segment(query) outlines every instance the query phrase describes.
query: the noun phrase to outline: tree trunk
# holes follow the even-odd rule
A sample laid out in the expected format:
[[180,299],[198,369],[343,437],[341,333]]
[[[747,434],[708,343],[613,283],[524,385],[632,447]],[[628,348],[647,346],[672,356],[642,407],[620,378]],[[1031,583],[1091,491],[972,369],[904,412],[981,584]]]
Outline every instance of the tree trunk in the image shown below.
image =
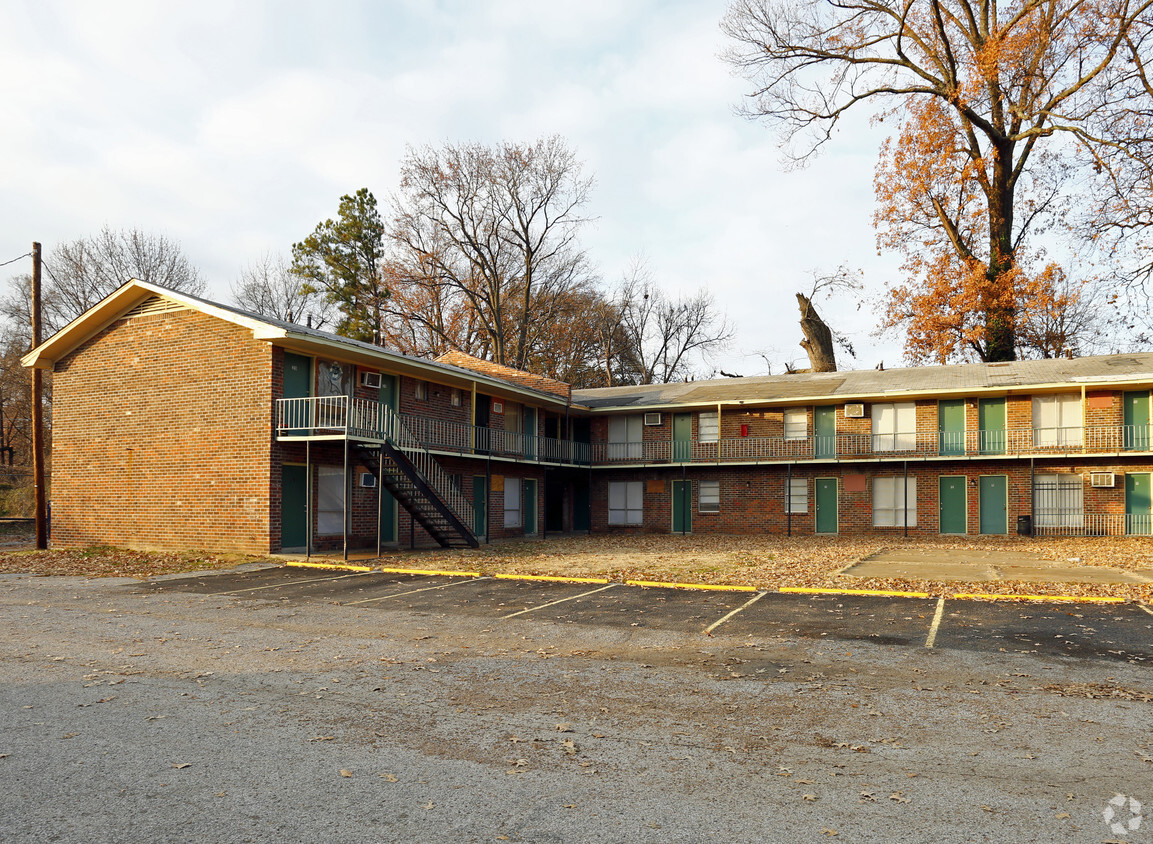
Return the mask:
[[800,344],[809,357],[811,372],[828,372],[837,371],[831,330],[815,310],[810,299],[801,293],[797,293],[796,296],[801,314],[800,324],[805,338]]

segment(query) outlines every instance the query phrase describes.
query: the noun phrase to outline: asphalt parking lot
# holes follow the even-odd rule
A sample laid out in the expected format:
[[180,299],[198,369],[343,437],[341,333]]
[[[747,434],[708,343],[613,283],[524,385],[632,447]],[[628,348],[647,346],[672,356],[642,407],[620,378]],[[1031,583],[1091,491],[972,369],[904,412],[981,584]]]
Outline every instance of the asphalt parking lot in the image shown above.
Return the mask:
[[292,567],[274,567],[252,571],[226,572],[160,580],[124,587],[137,592],[182,591],[242,601],[278,602],[293,605],[321,603],[444,619],[460,616],[491,620],[493,625],[529,621],[607,628],[638,628],[675,633],[735,637],[826,639],[896,646],[1055,656],[1143,664],[1153,659],[1153,611],[1141,604],[1102,604],[1053,601],[1008,602],[837,594],[827,595],[640,587],[613,583],[581,583],[502,579],[489,577],[333,571]]

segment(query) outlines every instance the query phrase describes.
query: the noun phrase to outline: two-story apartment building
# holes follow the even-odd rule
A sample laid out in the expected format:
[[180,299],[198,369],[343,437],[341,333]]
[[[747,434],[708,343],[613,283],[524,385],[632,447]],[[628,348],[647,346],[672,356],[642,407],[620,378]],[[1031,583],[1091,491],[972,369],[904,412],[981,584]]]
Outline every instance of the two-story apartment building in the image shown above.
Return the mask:
[[29,354],[24,362],[53,372],[52,544],[59,547],[103,544],[155,548],[207,548],[266,552],[438,544],[449,546],[569,531],[632,532],[1003,534],[1028,529],[1047,534],[1149,534],[1153,455],[1149,434],[1153,354],[779,376],[584,390],[453,352],[434,362],[132,281]]

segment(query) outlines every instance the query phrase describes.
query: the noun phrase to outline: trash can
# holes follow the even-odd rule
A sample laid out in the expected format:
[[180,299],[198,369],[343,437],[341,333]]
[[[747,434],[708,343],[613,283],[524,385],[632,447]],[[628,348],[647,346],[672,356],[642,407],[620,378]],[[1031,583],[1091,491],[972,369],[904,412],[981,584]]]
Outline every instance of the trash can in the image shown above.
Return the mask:
[[1017,534],[1023,536],[1032,536],[1033,532],[1032,519],[1031,515],[1019,515],[1017,521]]

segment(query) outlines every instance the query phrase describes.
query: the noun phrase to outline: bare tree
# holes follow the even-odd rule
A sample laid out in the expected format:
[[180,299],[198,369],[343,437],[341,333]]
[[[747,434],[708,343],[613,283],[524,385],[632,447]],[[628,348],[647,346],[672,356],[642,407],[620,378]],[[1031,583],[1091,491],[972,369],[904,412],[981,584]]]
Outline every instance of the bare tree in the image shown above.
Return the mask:
[[395,294],[385,316],[395,323],[386,333],[403,333],[406,322],[419,325],[417,334],[431,345],[448,344],[512,367],[526,368],[539,344],[556,330],[549,317],[556,302],[592,280],[592,273],[577,240],[591,186],[572,150],[555,135],[530,144],[504,142],[494,147],[474,143],[410,149],[401,168],[401,190],[394,200],[395,219],[390,234],[397,252],[391,268]]
[[239,277],[231,286],[233,300],[239,307],[259,315],[318,328],[324,328],[331,320],[332,305],[322,292],[305,289],[299,276],[295,275],[283,257],[267,253],[243,269]]
[[[194,295],[203,292],[204,282],[198,270],[184,254],[179,244],[163,235],[152,234],[136,229],[115,230],[106,226],[96,236],[63,243],[44,258],[45,276],[42,295],[42,311],[46,335],[55,332],[133,278]],[[13,280],[13,289],[0,305],[3,314],[19,325],[29,325],[30,276],[20,276]]]
[[623,373],[622,383],[668,383],[684,379],[696,372],[694,365],[727,347],[732,335],[732,329],[724,315],[717,311],[712,295],[704,288],[692,295],[672,298],[656,285],[648,268],[639,259],[631,265],[619,289],[621,323],[629,348],[621,355],[620,362],[631,364],[631,372]]
[[[801,161],[829,139],[841,116],[862,105],[897,127],[897,137],[883,149],[877,173],[879,243],[905,254],[908,283],[890,290],[889,324],[906,328],[910,358],[1013,360],[1018,348],[1015,336],[1027,311],[1048,309],[1041,277],[1054,269],[1032,265],[1045,250],[1028,241],[1073,227],[1065,211],[1080,204],[1098,224],[1124,218],[1116,203],[1083,201],[1084,186],[1097,182],[1113,199],[1138,197],[1153,170],[1153,138],[1147,128],[1153,101],[1145,65],[1153,38],[1152,0],[1012,0],[999,4],[961,0],[796,0],[734,0],[722,26],[735,45],[726,58],[753,83],[747,114],[780,127]],[[1147,207],[1148,193],[1131,210]]]
[[810,358],[810,369],[814,372],[836,371],[835,346],[840,345],[851,357],[855,357],[855,352],[851,343],[845,336],[834,331],[817,312],[812,300],[823,294],[826,299],[838,294],[857,295],[863,287],[859,274],[842,265],[835,272],[827,274],[813,273],[813,286],[807,294],[798,292],[796,296],[801,314],[800,324],[805,337],[800,344]]

